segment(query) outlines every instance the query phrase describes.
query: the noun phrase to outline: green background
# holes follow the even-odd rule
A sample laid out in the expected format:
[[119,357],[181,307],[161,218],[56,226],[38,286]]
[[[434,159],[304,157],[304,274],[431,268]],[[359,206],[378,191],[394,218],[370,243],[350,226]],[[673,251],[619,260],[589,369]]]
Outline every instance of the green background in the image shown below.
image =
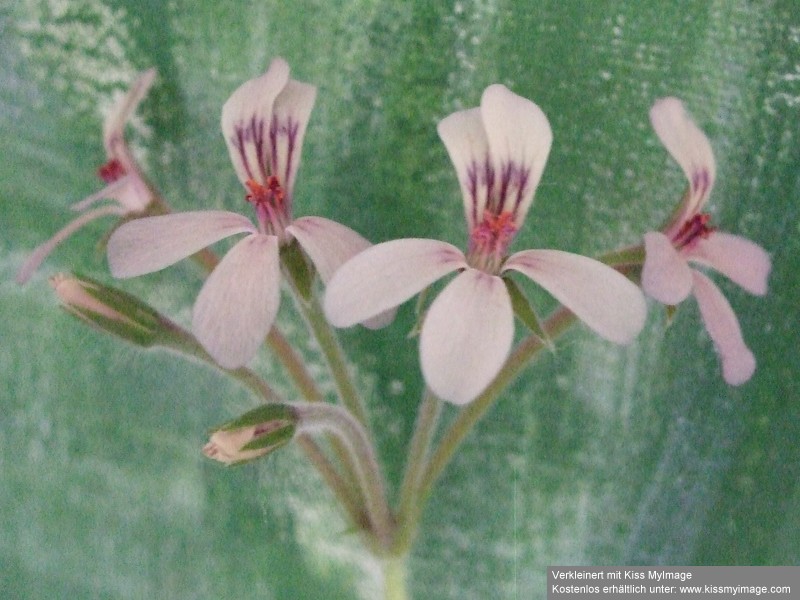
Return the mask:
[[[657,304],[636,343],[619,349],[578,326],[530,367],[479,425],[434,491],[410,565],[411,590],[416,598],[468,599],[544,597],[547,564],[800,564],[800,416],[798,343],[800,10],[796,1],[636,2],[611,1],[299,2],[126,2],[26,0],[0,7],[0,200],[2,212],[0,459],[0,596],[4,598],[375,598],[377,572],[318,479],[294,448],[243,469],[224,469],[199,454],[208,428],[253,405],[246,391],[206,368],[160,352],[142,352],[90,330],[60,311],[45,278],[55,272],[77,270],[111,283],[99,243],[112,221],[94,223],[57,250],[25,288],[12,279],[28,252],[70,218],[69,204],[100,188],[94,171],[104,160],[99,128],[115,93],[146,67],[156,66],[159,77],[128,134],[142,163],[175,209],[246,208],[219,130],[220,105],[241,82],[262,73],[272,56],[285,56],[296,78],[319,86],[297,185],[296,215],[324,215],[353,227],[375,242],[400,237],[435,237],[463,246],[465,235],[458,184],[434,125],[452,111],[477,105],[484,86],[498,81],[541,105],[551,121],[555,141],[536,201],[513,249],[554,248],[592,254],[636,241],[669,214],[683,191],[684,177],[650,130],[646,111],[661,95],[679,95],[712,140],[719,177],[709,207],[719,228],[762,243],[774,259],[768,296],[755,299],[717,275],[759,363],[755,378],[740,388],[727,387],[694,301],[683,304],[669,329]],[[369,401],[391,487],[396,489],[421,388],[416,341],[405,337],[413,324],[411,304],[385,332],[347,331],[342,336]],[[185,324],[202,274],[188,261],[121,285]],[[322,364],[286,297],[279,322],[314,366]],[[266,352],[254,366],[290,398],[294,393]],[[533,290],[536,303],[545,313],[554,302]]]

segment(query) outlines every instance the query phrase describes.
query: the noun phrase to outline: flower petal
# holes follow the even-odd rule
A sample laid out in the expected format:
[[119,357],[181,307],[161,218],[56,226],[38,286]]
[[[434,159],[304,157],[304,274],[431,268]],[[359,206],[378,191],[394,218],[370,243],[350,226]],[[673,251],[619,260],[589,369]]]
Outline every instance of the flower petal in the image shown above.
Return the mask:
[[100,200],[107,199],[112,199],[118,202],[125,212],[135,212],[144,211],[151,199],[151,195],[147,186],[134,171],[109,184],[99,191],[71,205],[71,210],[81,211]]
[[450,283],[430,306],[423,324],[420,339],[420,358],[425,382],[440,399],[458,404],[465,404],[476,398],[495,377],[508,357],[513,339],[513,313],[509,296],[502,279],[469,267]]
[[755,370],[756,364],[755,358],[743,340],[740,327],[734,311],[721,292],[710,279],[696,271],[692,271],[694,288],[694,294],[697,300],[703,320],[722,362],[723,376],[727,383],[734,386],[742,384],[751,378]]
[[691,292],[692,282],[691,270],[688,265],[686,259],[680,255],[666,236],[659,232],[649,232],[644,235],[644,241],[646,256],[642,272],[642,288],[646,294],[664,304],[675,305],[685,300]]
[[121,216],[125,213],[121,208],[115,205],[107,205],[82,214],[61,229],[48,240],[39,245],[29,256],[18,271],[15,281],[21,285],[27,282],[33,273],[57,246],[78,230],[93,220],[109,215],[117,215]]
[[656,101],[650,112],[650,118],[653,128],[663,144],[685,173],[690,185],[690,191],[685,200],[679,217],[675,221],[681,224],[687,218],[700,211],[707,199],[713,186],[715,178],[715,160],[709,140],[691,119],[680,100],[672,96]]
[[119,278],[127,278],[160,270],[226,237],[239,233],[256,231],[251,222],[245,217],[236,213],[224,211],[197,211],[136,219],[121,226],[110,237],[107,249],[108,260],[112,275]]
[[103,134],[104,144],[108,158],[116,158],[121,161],[126,171],[130,171],[131,165],[124,137],[125,125],[132,115],[151,87],[156,75],[156,70],[152,68],[140,73],[126,94],[114,107],[104,121]]
[[302,217],[294,220],[286,229],[298,242],[306,253],[311,259],[323,282],[327,283],[342,264],[360,252],[370,247],[372,244],[352,229],[336,222],[322,217]]
[[324,301],[325,314],[330,323],[338,327],[348,327],[376,316],[404,302],[447,273],[467,266],[463,253],[453,245],[436,240],[418,239],[400,239],[376,245],[360,253],[339,268],[327,286]]
[[278,177],[283,186],[290,201],[292,196],[293,184],[299,167],[304,136],[316,96],[316,86],[292,80],[290,80],[275,99],[272,111],[272,120],[270,125],[271,163],[272,173]]
[[767,280],[771,267],[771,260],[768,253],[759,245],[745,238],[721,232],[714,231],[708,238],[698,239],[696,244],[687,253],[687,257],[691,260],[705,264],[715,269],[723,274],[752,294],[763,296],[767,291]]
[[588,257],[556,250],[527,250],[512,255],[505,263],[504,270],[516,270],[526,275],[546,290],[602,337],[614,342],[624,344],[630,342],[643,327],[646,316],[646,304],[640,289],[621,274],[610,267]]
[[270,144],[269,133],[274,101],[289,80],[289,66],[282,58],[276,58],[271,63],[265,74],[244,83],[229,97],[222,109],[221,126],[235,170],[243,186],[250,179],[262,184],[266,183]]
[[481,113],[495,170],[500,205],[494,213],[511,212],[514,216],[514,220],[518,225],[523,221],[532,201],[546,164],[552,142],[552,132],[548,119],[540,108],[533,102],[515,94],[502,85],[496,84],[486,87],[481,100]]
[[446,148],[457,173],[462,192],[467,223],[471,231],[482,219],[483,211],[488,199],[489,181],[492,177],[492,166],[489,156],[489,147],[479,107],[453,113],[438,123],[437,131]]
[[280,275],[277,237],[261,234],[254,234],[246,237],[233,246],[207,279],[194,305],[192,325],[193,331],[198,340],[213,358],[223,367],[231,369],[243,366],[253,358],[273,324],[278,310],[280,297]]

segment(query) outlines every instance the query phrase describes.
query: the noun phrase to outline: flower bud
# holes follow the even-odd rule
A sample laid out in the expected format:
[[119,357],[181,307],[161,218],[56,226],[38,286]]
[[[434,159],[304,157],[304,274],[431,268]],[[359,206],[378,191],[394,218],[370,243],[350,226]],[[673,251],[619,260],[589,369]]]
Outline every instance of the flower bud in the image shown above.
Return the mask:
[[203,453],[208,457],[228,465],[247,462],[265,455],[290,442],[294,436],[297,426],[297,416],[290,406],[282,404],[267,404],[246,413],[240,417],[221,426],[212,432],[209,442],[203,447]]
[[78,277],[62,274],[58,274],[50,278],[50,284],[61,301],[65,310],[100,330],[112,334],[137,345],[146,347],[151,346],[166,327],[168,322],[153,309],[133,296],[85,277]]

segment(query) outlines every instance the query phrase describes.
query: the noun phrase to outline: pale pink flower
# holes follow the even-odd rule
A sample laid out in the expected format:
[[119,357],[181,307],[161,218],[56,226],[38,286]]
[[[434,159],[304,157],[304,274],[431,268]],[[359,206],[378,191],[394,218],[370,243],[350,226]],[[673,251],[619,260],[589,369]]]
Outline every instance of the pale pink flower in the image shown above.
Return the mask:
[[222,108],[221,126],[235,170],[246,191],[246,200],[255,208],[256,224],[241,214],[225,211],[198,211],[137,219],[120,227],[109,239],[108,258],[112,274],[123,279],[160,270],[224,238],[241,233],[248,234],[231,248],[207,279],[194,305],[192,329],[199,342],[220,365],[227,368],[243,367],[254,356],[274,322],[279,307],[281,274],[278,249],[295,239],[313,262],[324,283],[340,263],[371,244],[344,225],[319,217],[292,218],[293,183],[299,166],[304,135],[316,95],[316,87],[289,78],[289,65],[277,57],[264,75],[246,82],[233,93]]
[[379,244],[361,253],[340,268],[329,283],[324,302],[325,313],[334,326],[346,327],[401,304],[449,272],[459,272],[430,305],[420,333],[420,359],[424,377],[431,390],[443,399],[460,405],[471,401],[491,382],[508,357],[514,334],[512,302],[502,278],[509,270],[519,271],[540,285],[603,337],[618,343],[630,342],[643,326],[647,307],[639,289],[616,270],[590,258],[556,250],[526,250],[507,257],[507,250],[530,207],[550,150],[552,135],[548,120],[538,106],[497,84],[486,88],[479,108],[456,112],[439,123],[438,130],[457,172],[463,194],[469,241],[467,253],[446,242],[424,239],[402,239]]
[[[151,201],[150,191],[142,176],[136,163],[132,157],[124,136],[125,125],[147,93],[153,82],[156,74],[155,69],[150,69],[140,74],[127,93],[114,107],[105,120],[103,130],[103,140],[107,158],[107,162],[98,169],[98,175],[107,185],[101,190],[74,204],[71,208],[82,213],[50,238],[35,249],[18,271],[16,278],[17,283],[22,284],[26,283],[34,272],[54,249],[58,245],[83,226],[103,216],[112,215],[123,217],[127,215],[142,212]],[[100,200],[113,200],[110,204],[87,210]]]
[[755,371],[756,361],[743,339],[736,315],[719,289],[705,275],[690,267],[690,263],[708,266],[720,272],[752,294],[765,296],[771,263],[768,253],[758,245],[744,238],[718,231],[708,224],[709,214],[700,213],[709,196],[715,180],[715,161],[709,141],[687,114],[681,102],[675,98],[665,98],[656,102],[650,113],[651,122],[659,138],[684,172],[689,182],[689,188],[679,208],[662,232],[655,231],[644,234],[646,257],[642,274],[642,286],[646,294],[667,305],[676,305],[693,293],[697,301],[703,321],[720,357],[725,381],[734,386],[748,381]]

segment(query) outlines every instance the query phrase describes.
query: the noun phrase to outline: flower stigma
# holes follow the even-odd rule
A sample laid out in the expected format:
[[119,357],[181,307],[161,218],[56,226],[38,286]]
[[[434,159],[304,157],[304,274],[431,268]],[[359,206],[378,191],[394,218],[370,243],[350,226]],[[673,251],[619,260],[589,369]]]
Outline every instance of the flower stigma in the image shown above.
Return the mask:
[[717,228],[708,224],[711,217],[709,213],[701,213],[695,215],[684,223],[674,236],[672,241],[677,249],[682,249],[696,242],[697,239],[707,239]]
[[499,273],[502,262],[506,255],[509,246],[518,229],[514,221],[514,215],[508,211],[503,211],[498,216],[485,209],[482,221],[471,230],[467,260],[471,266],[491,274]]
[[249,191],[245,197],[246,201],[254,206],[260,227],[264,233],[274,234],[283,240],[285,227],[289,224],[284,189],[276,176],[269,175],[264,185],[252,179],[247,179],[246,186]]
[[122,163],[116,158],[112,158],[98,168],[97,174],[100,179],[108,185],[117,181],[128,173]]

